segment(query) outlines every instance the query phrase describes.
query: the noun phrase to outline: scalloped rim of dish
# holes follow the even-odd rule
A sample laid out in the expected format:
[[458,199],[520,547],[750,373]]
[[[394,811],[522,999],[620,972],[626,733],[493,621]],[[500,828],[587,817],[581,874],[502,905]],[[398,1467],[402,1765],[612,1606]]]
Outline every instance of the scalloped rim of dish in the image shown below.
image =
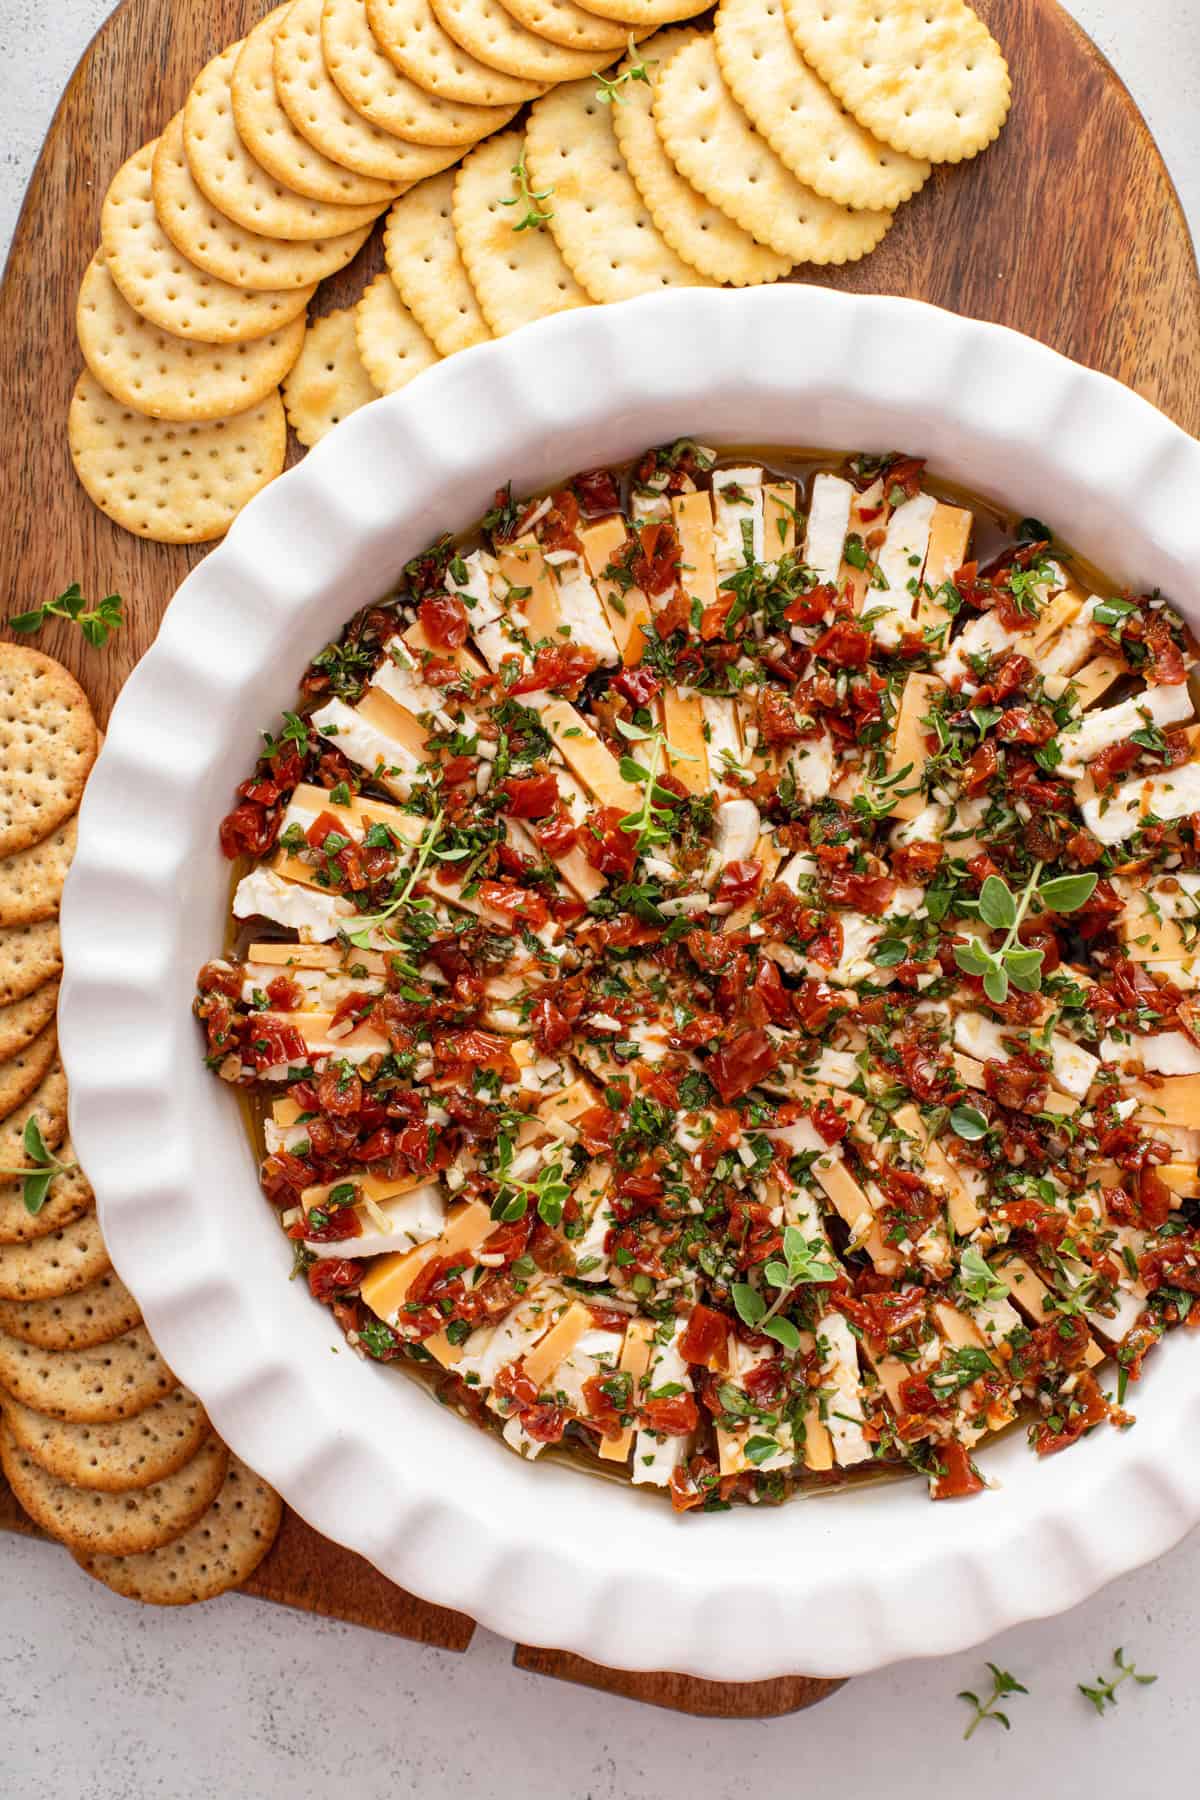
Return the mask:
[[247,506],[224,541],[185,580],[118,701],[81,810],[78,849],[61,910],[66,971],[59,1017],[74,1140],[95,1189],[111,1254],[170,1366],[202,1399],[222,1436],[320,1532],[362,1554],[400,1585],[515,1639],[568,1650],[608,1665],[746,1681],[797,1671],[834,1677],[966,1647],[1022,1620],[1062,1610],[1175,1543],[1200,1516],[1200,1394],[1194,1341],[1165,1343],[1137,1394],[1137,1428],[1094,1435],[1065,1458],[1041,1463],[1018,1435],[982,1455],[999,1489],[967,1505],[930,1505],[922,1483],[887,1484],[775,1507],[679,1519],[660,1496],[519,1458],[432,1404],[416,1384],[357,1359],[287,1271],[286,1248],[261,1194],[237,1106],[203,1067],[190,1010],[196,968],[222,941],[230,884],[215,832],[264,726],[289,702],[309,654],[440,530],[468,527],[510,476],[518,492],[688,432],[710,442],[909,449],[968,488],[1057,521],[1068,540],[1115,578],[1160,586],[1199,624],[1191,518],[1200,481],[1200,446],[1132,392],[1015,333],[909,301],[790,286],[736,292],[689,290],[561,315],[440,363],[406,390],[358,412]]

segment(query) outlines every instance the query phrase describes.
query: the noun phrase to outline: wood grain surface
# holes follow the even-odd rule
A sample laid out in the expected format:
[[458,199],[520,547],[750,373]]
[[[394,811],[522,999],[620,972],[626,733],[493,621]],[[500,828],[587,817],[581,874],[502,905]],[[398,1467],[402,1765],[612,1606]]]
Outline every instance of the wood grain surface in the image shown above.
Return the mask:
[[[1129,384],[1193,432],[1200,432],[1200,278],[1182,209],[1147,126],[1109,64],[1053,0],[974,0],[1008,54],[1014,78],[1014,109],[1000,141],[974,164],[941,170],[898,220],[879,252],[849,270],[816,273],[821,282],[854,291],[904,294],[1019,329]],[[121,162],[167,123],[205,61],[269,10],[270,0],[207,0],[188,8],[157,0],[126,0],[89,46],[66,91],[28,191],[0,296],[0,389],[5,399],[5,449],[0,461],[0,585],[6,613],[26,610],[79,579],[89,598],[121,592],[129,622],[105,651],[89,650],[75,631],[56,626],[37,641],[78,673],[103,721],[125,678],[152,641],[166,601],[203,550],[149,544],[120,530],[89,504],[72,471],[64,428],[69,397],[81,364],[72,329],[77,285],[96,244],[104,190]],[[460,1650],[470,1641],[471,1621],[403,1594],[352,1554],[324,1541],[290,1514],[279,1542],[248,1590],[286,1603]],[[765,1717],[814,1703],[840,1684],[798,1678],[739,1686],[601,1669],[577,1657],[519,1646],[517,1666],[703,1716]],[[318,290],[315,311],[348,303],[382,264],[378,231],[352,267]],[[0,1482],[0,1527],[20,1524],[15,1504]]]

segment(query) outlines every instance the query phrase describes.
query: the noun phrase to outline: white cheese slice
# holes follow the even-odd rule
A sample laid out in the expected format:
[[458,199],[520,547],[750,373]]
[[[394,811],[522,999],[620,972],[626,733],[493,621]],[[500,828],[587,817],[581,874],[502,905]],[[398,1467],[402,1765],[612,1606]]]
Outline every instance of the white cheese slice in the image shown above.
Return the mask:
[[383,992],[384,983],[376,977],[360,976],[324,970],[284,967],[263,963],[248,962],[243,965],[245,977],[242,998],[252,1004],[256,993],[264,993],[274,979],[283,976],[302,990],[306,1006],[315,1010],[330,1011],[351,994]]
[[420,665],[401,636],[394,636],[385,646],[385,659],[373,677],[370,686],[379,688],[415,717],[430,714],[444,730],[453,723],[445,708],[445,696],[443,691],[430,685],[422,679]]
[[1124,741],[1149,724],[1161,728],[1188,722],[1193,718],[1193,708],[1186,684],[1151,688],[1114,706],[1086,713],[1078,723],[1064,730],[1058,739],[1062,750],[1061,771],[1075,779],[1085,775],[1088,764],[1105,749]]
[[993,610],[973,617],[953,640],[945,654],[934,665],[942,680],[949,685],[962,676],[967,686],[976,685],[976,679],[970,668],[968,657],[993,656],[1008,650],[1020,648],[1022,641],[1028,639],[1028,633],[1009,631]]
[[757,806],[750,799],[738,798],[725,801],[715,809],[715,839],[705,876],[711,883],[728,863],[752,859],[758,844],[761,830],[761,819]]
[[806,804],[813,805],[830,795],[834,781],[834,743],[830,733],[824,730],[818,737],[808,738],[786,748],[779,757],[779,776],[790,775],[795,784],[797,797]]
[[[327,1242],[305,1239],[305,1248],[319,1258],[345,1257],[363,1259],[387,1253],[404,1252],[439,1236],[445,1227],[445,1201],[437,1183],[427,1183],[395,1198],[376,1203],[371,1210],[361,1207],[357,1209],[366,1229],[358,1236]],[[389,1229],[383,1230],[373,1216],[376,1211],[384,1216]]]
[[587,1416],[588,1408],[584,1387],[587,1381],[610,1372],[617,1366],[624,1345],[624,1332],[594,1328],[584,1332],[572,1351],[559,1363],[551,1375],[542,1385],[542,1390],[564,1400],[579,1414]]
[[869,981],[877,985],[887,985],[894,979],[892,970],[877,968],[871,958],[871,951],[884,935],[885,927],[883,922],[852,911],[839,911],[836,916],[842,931],[842,947],[838,963],[830,969],[811,958],[799,958],[809,976],[841,986],[853,986]]
[[263,865],[258,865],[239,882],[233,901],[233,915],[240,919],[260,916],[298,932],[309,941],[324,942],[334,939],[346,923],[357,916],[354,905],[345,898],[286,880]]
[[1093,596],[1086,601],[1073,621],[1062,630],[1039,659],[1039,671],[1046,677],[1071,676],[1086,662],[1092,651],[1096,637],[1096,628],[1093,616],[1095,607],[1101,603],[1099,597]]
[[451,572],[447,571],[445,585],[448,592],[458,595],[464,602],[472,629],[479,625],[488,623],[499,617],[503,609],[502,604],[495,592],[494,585],[498,570],[496,559],[483,549],[477,549],[462,559],[466,570],[465,582],[456,582]]
[[737,791],[730,785],[728,778],[731,773],[742,768],[742,751],[736,703],[732,697],[701,694],[700,702],[709,772],[718,793],[729,795]]
[[813,479],[802,560],[813,572],[821,584],[837,584],[846,540],[849,530],[854,489],[846,479],[827,473],[818,473]]
[[1126,1049],[1135,1053],[1140,1051],[1142,1067],[1148,1072],[1169,1076],[1200,1074],[1200,1049],[1186,1033],[1173,1031],[1149,1036],[1132,1038]]
[[[636,1436],[632,1465],[633,1484],[663,1486],[669,1485],[672,1473],[685,1459],[690,1449],[691,1438],[683,1435],[657,1435],[640,1428]],[[688,1394],[694,1390],[689,1368],[679,1352],[679,1344],[686,1328],[686,1321],[678,1320],[668,1344],[653,1344],[643,1394],[646,1398],[665,1386],[679,1384]]]
[[556,567],[558,611],[565,631],[559,634],[561,640],[593,652],[602,666],[620,665],[621,656],[598,593],[581,559],[573,556]]
[[941,838],[950,820],[951,812],[949,807],[937,802],[930,802],[910,819],[903,820],[892,830],[891,844],[898,848],[919,843],[936,842]]
[[839,1465],[846,1466],[870,1459],[873,1452],[863,1433],[864,1413],[860,1388],[857,1343],[841,1313],[829,1312],[819,1322],[816,1334],[823,1388],[827,1390],[824,1417]]
[[[763,500],[763,471],[761,467],[736,467],[712,472],[712,498],[714,517],[714,551],[718,580],[740,570],[748,561],[745,525],[749,525],[750,557],[756,562],[764,561]],[[727,496],[728,490],[736,490],[736,498]]]
[[936,502],[931,496],[920,493],[895,509],[889,521],[884,541],[875,558],[883,588],[872,586],[865,598],[862,611],[866,614],[879,614],[870,620],[870,628],[877,641],[890,648],[899,644],[905,632],[913,630],[916,596],[929,544],[930,529]]
[[[1062,1033],[1052,1033],[1047,1048],[1050,1056],[1052,1081],[1061,1091],[1079,1099],[1084,1098],[1101,1067],[1100,1060]],[[1020,1041],[1022,1034],[977,1013],[965,1012],[957,1015],[954,1021],[954,1042],[957,1048],[980,1062],[1008,1060],[1010,1055],[1005,1040]]]
[[1086,825],[1103,845],[1114,845],[1133,835],[1144,819],[1153,818],[1166,823],[1200,810],[1200,762],[1193,761],[1151,779],[1135,778],[1123,784],[1110,796],[1095,795],[1082,801],[1081,810]]
[[320,734],[327,737],[347,758],[371,774],[394,771],[402,778],[410,776],[422,767],[420,760],[403,744],[379,730],[342,701],[336,698],[311,715],[311,723]]

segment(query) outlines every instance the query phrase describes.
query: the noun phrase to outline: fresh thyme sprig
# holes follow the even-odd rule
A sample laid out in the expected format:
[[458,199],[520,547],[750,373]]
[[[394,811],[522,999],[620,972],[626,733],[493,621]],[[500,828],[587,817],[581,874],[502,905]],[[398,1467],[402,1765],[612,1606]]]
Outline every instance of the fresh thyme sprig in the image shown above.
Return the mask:
[[596,98],[604,105],[627,105],[630,97],[620,91],[623,86],[633,82],[641,82],[648,86],[652,85],[649,73],[650,68],[656,66],[656,59],[638,59],[636,41],[631,33],[628,42],[629,62],[615,78],[609,78],[597,72]]
[[1038,886],[1044,864],[1038,860],[1021,894],[1015,896],[1005,880],[997,875],[990,875],[983,883],[979,898],[979,916],[987,926],[1007,933],[998,952],[977,941],[955,947],[955,962],[964,973],[982,978],[985,995],[999,1006],[1007,1001],[1010,985],[1025,993],[1041,991],[1043,951],[1020,943],[1020,928],[1035,896],[1045,910],[1060,914],[1074,913],[1086,904],[1097,884],[1097,875],[1091,873],[1056,877]]
[[542,210],[540,203],[554,194],[553,184],[540,191],[532,190],[529,183],[523,144],[518,159],[510,171],[517,186],[517,193],[511,198],[501,200],[500,204],[509,208],[523,202],[526,208],[524,215],[511,226],[514,231],[533,229],[541,230],[554,215],[553,210]]
[[104,647],[110,636],[123,624],[122,597],[116,593],[105,596],[95,608],[88,608],[79,583],[75,582],[55,599],[27,612],[10,617],[7,624],[16,632],[28,635],[38,632],[50,618],[64,618],[78,625],[87,642],[98,649]]
[[649,746],[645,764],[628,755],[620,759],[621,777],[632,785],[641,785],[643,798],[639,809],[620,819],[620,830],[636,837],[635,857],[639,857],[647,850],[669,843],[673,834],[678,797],[658,783],[667,746],[662,731],[646,729],[619,719],[616,728],[629,740]]
[[1113,1654],[1113,1661],[1119,1673],[1107,1680],[1101,1675],[1097,1676],[1095,1686],[1078,1683],[1078,1691],[1089,1701],[1099,1716],[1104,1716],[1106,1708],[1117,1704],[1117,1689],[1128,1679],[1132,1677],[1137,1685],[1151,1685],[1158,1679],[1156,1675],[1139,1673],[1134,1664],[1125,1662],[1122,1648],[1118,1647]]
[[532,1183],[513,1176],[514,1145],[511,1137],[503,1134],[498,1139],[497,1171],[498,1191],[491,1209],[491,1217],[500,1222],[512,1222],[524,1217],[532,1199],[538,1216],[548,1227],[555,1229],[561,1223],[563,1212],[570,1190],[563,1178],[563,1165],[561,1156],[545,1165]]
[[771,1338],[787,1350],[799,1349],[799,1334],[791,1321],[777,1316],[790,1301],[798,1286],[837,1280],[837,1269],[822,1259],[828,1247],[819,1239],[808,1240],[796,1226],[786,1226],[783,1234],[782,1257],[769,1260],[763,1268],[763,1279],[778,1291],[769,1305],[760,1292],[748,1283],[735,1283],[731,1290],[734,1305],[743,1323]]
[[35,1216],[41,1211],[52,1183],[60,1175],[72,1172],[78,1167],[77,1163],[64,1163],[52,1154],[45,1143],[41,1128],[36,1116],[31,1115],[26,1122],[22,1136],[22,1142],[29,1160],[36,1167],[0,1168],[0,1176],[22,1179],[24,1205],[29,1214]]
[[1027,1695],[1029,1690],[1009,1672],[1000,1669],[994,1663],[988,1662],[987,1666],[993,1677],[992,1693],[982,1702],[977,1694],[969,1690],[960,1691],[957,1697],[971,1705],[974,1713],[963,1734],[964,1740],[969,1740],[982,1722],[986,1719],[997,1723],[1007,1730],[1011,1730],[1011,1721],[1006,1713],[998,1709],[996,1702],[1013,1694]]
[[357,948],[368,949],[372,947],[370,941],[372,932],[385,926],[401,907],[406,904],[416,884],[427,866],[443,825],[444,811],[439,811],[422,837],[414,863],[400,889],[381,911],[360,921],[356,931],[345,934],[349,942]]

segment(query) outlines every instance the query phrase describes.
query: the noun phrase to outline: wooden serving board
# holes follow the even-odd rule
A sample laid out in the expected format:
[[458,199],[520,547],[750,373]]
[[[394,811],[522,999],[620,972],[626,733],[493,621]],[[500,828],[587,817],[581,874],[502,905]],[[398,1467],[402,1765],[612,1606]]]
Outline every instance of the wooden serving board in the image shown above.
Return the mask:
[[[1015,107],[1001,140],[974,164],[941,170],[902,214],[879,252],[853,268],[815,277],[847,290],[904,294],[1021,330],[1137,389],[1192,432],[1200,433],[1200,277],[1183,212],[1149,130],[1110,65],[1053,0],[974,0],[1006,51],[1014,77]],[[37,641],[76,670],[104,721],[121,684],[152,641],[167,599],[204,550],[148,544],[116,528],[87,501],[71,470],[64,422],[80,362],[72,328],[77,285],[97,240],[101,201],[118,164],[167,123],[205,61],[261,17],[272,0],[207,0],[187,8],[159,0],[125,0],[85,53],[55,117],[19,221],[0,301],[0,384],[8,432],[0,470],[0,591],[6,611],[23,611],[79,580],[90,599],[114,590],[124,595],[127,624],[105,651],[88,650],[77,633],[58,626]],[[461,1651],[471,1639],[472,1621],[404,1594],[358,1558],[320,1538],[289,1513],[278,1543],[247,1590],[264,1597]],[[799,1676],[743,1686],[609,1670],[552,1650],[517,1647],[517,1666],[695,1714],[762,1718],[812,1704],[840,1685]],[[351,302],[381,261],[377,235],[350,269],[318,290],[316,311]],[[0,1527],[31,1530],[0,1481]]]

